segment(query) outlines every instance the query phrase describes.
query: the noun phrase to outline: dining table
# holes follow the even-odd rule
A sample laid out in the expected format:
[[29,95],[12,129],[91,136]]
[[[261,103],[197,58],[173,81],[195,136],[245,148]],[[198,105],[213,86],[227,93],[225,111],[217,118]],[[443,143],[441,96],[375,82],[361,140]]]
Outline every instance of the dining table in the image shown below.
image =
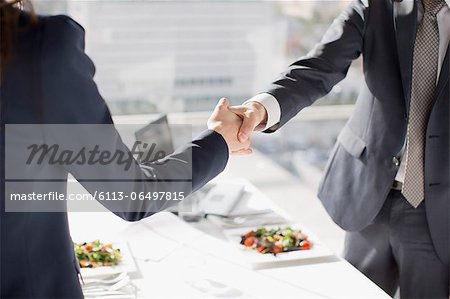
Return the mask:
[[[69,221],[72,238],[75,242],[99,240],[126,247],[128,270],[132,285],[136,288],[134,298],[306,298],[379,299],[390,298],[385,292],[349,263],[341,257],[343,233],[327,216],[316,197],[314,191],[309,189],[289,173],[260,153],[256,152],[250,157],[231,157],[226,170],[210,184],[215,185],[234,183],[243,185],[247,196],[245,203],[246,207],[240,207],[240,211],[250,208],[254,211],[263,211],[246,217],[241,216],[237,223],[224,222],[220,217],[197,217],[194,221],[181,212],[163,211],[136,222],[127,222],[109,212],[69,212]],[[230,240],[227,231],[252,226],[265,225],[271,221],[280,225],[295,223],[302,226],[314,235],[315,240],[327,249],[326,253],[315,257],[256,265],[249,262],[239,247]],[[276,220],[263,216],[264,212],[270,210],[276,216]]]

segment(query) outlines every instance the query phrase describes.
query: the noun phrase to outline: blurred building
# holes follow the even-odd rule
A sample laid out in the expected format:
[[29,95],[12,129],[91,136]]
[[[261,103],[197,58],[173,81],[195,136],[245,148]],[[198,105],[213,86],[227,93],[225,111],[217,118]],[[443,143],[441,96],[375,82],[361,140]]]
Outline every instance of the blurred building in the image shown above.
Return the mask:
[[286,21],[279,17],[277,6],[269,1],[93,1],[70,1],[66,11],[86,28],[86,38],[87,50],[97,66],[96,80],[103,95],[107,99],[112,110],[119,113],[139,113],[157,111],[199,111],[211,110],[220,97],[226,96],[237,102],[243,101],[255,92],[262,90],[263,84],[269,82],[277,68],[286,63],[284,59],[286,43]]
[[[210,111],[221,96],[229,97],[235,103],[240,103],[261,90],[292,62],[304,55],[319,41],[333,20],[349,4],[348,0],[284,1],[243,1],[215,0],[154,1],[120,0],[72,1],[35,0],[36,8],[41,13],[68,14],[85,27],[87,51],[97,67],[96,81],[113,114],[131,114],[136,113]],[[255,137],[254,146],[291,171],[297,173],[296,164],[311,163],[322,170],[343,121],[331,121],[315,121],[311,123],[291,123],[274,135]],[[320,105],[350,104],[355,101],[362,73],[361,61],[357,60],[351,68],[346,79],[335,87],[329,95],[316,102]]]
[[[220,97],[226,96],[239,103],[258,92],[291,62],[306,54],[320,38],[334,18],[349,1],[216,1],[57,1],[41,0],[36,2],[39,11],[69,14],[85,27],[87,51],[96,64],[97,70],[96,81],[102,94],[108,102],[113,112],[119,114],[179,111],[210,111]],[[327,104],[353,103],[358,87],[358,73],[350,71],[349,78],[335,88],[330,96],[320,102]]]

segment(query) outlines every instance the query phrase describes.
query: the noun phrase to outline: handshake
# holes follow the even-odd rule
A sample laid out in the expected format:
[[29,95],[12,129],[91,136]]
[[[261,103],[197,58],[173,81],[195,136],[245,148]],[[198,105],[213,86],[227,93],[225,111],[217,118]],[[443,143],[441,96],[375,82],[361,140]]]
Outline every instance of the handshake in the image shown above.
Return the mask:
[[215,131],[223,136],[228,146],[230,154],[239,155],[252,154],[251,143],[251,135],[253,131],[263,127],[267,121],[267,112],[263,105],[257,102],[250,101],[238,106],[229,106],[229,102],[227,98],[222,98],[215,108],[207,123],[208,128]]

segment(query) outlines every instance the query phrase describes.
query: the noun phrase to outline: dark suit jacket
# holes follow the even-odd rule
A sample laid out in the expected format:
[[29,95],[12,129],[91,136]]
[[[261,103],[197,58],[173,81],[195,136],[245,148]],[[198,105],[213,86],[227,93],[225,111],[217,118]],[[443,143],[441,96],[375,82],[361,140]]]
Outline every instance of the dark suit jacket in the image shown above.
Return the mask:
[[[27,15],[22,15],[20,21],[24,28],[18,32],[14,59],[8,64],[1,87],[1,173],[1,298],[65,298],[82,297],[69,230],[66,213],[5,213],[5,153],[9,148],[5,144],[5,124],[112,124],[111,115],[93,80],[95,70],[92,62],[84,53],[84,29],[67,16],[40,17],[36,26],[25,26],[29,23]],[[167,191],[173,188],[186,193],[199,188],[223,170],[228,160],[228,149],[223,137],[213,131],[205,131],[201,136],[166,158],[163,165],[147,164],[144,172],[135,160],[128,171],[117,170],[128,183],[121,184],[122,191],[131,192]],[[78,165],[30,167],[22,173],[27,179],[41,178],[44,173],[56,181],[55,191],[65,192],[67,175],[71,173],[77,178],[84,178],[83,168]],[[151,215],[177,202],[140,203],[136,211],[136,204],[126,199],[115,213],[126,220],[135,221]],[[84,187],[91,192],[95,190],[108,191],[109,185],[100,181],[113,177],[116,171],[113,167],[96,174],[100,180],[83,182]],[[192,171],[192,182],[180,188],[175,182],[167,181],[162,184],[148,179],[161,177],[168,178]],[[116,147],[125,149],[118,133],[114,131],[103,139],[103,145],[114,151]],[[71,137],[81,144],[90,138],[90,130],[85,130],[83,135],[77,134]],[[40,182],[31,182],[31,191],[41,188]],[[31,138],[52,138],[44,133]],[[13,135],[15,141],[22,143],[21,136]],[[113,207],[103,202],[108,208]]]
[[[417,1],[409,0],[394,3],[390,0],[355,0],[348,7],[333,23],[320,43],[307,56],[292,64],[288,70],[270,86],[267,92],[275,96],[281,106],[281,119],[279,127],[283,125],[301,110],[329,92],[335,84],[344,78],[352,61],[362,55],[364,71],[364,76],[354,112],[339,136],[326,169],[318,194],[324,206],[335,222],[346,230],[360,230],[369,224],[380,210],[392,185],[398,169],[394,157],[398,157],[405,140],[412,75],[412,59],[417,21]],[[434,106],[429,119],[426,135],[425,158],[425,202],[429,225],[434,245],[439,257],[447,264],[449,260],[449,74],[449,51],[447,51],[437,86]]]

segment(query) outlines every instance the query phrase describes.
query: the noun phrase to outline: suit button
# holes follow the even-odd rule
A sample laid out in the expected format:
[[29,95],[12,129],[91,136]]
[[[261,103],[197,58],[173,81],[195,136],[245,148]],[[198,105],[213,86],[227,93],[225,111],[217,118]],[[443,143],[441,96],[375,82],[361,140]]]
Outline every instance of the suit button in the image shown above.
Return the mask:
[[401,165],[400,164],[400,160],[396,157],[393,157],[392,160],[393,163],[397,166]]

